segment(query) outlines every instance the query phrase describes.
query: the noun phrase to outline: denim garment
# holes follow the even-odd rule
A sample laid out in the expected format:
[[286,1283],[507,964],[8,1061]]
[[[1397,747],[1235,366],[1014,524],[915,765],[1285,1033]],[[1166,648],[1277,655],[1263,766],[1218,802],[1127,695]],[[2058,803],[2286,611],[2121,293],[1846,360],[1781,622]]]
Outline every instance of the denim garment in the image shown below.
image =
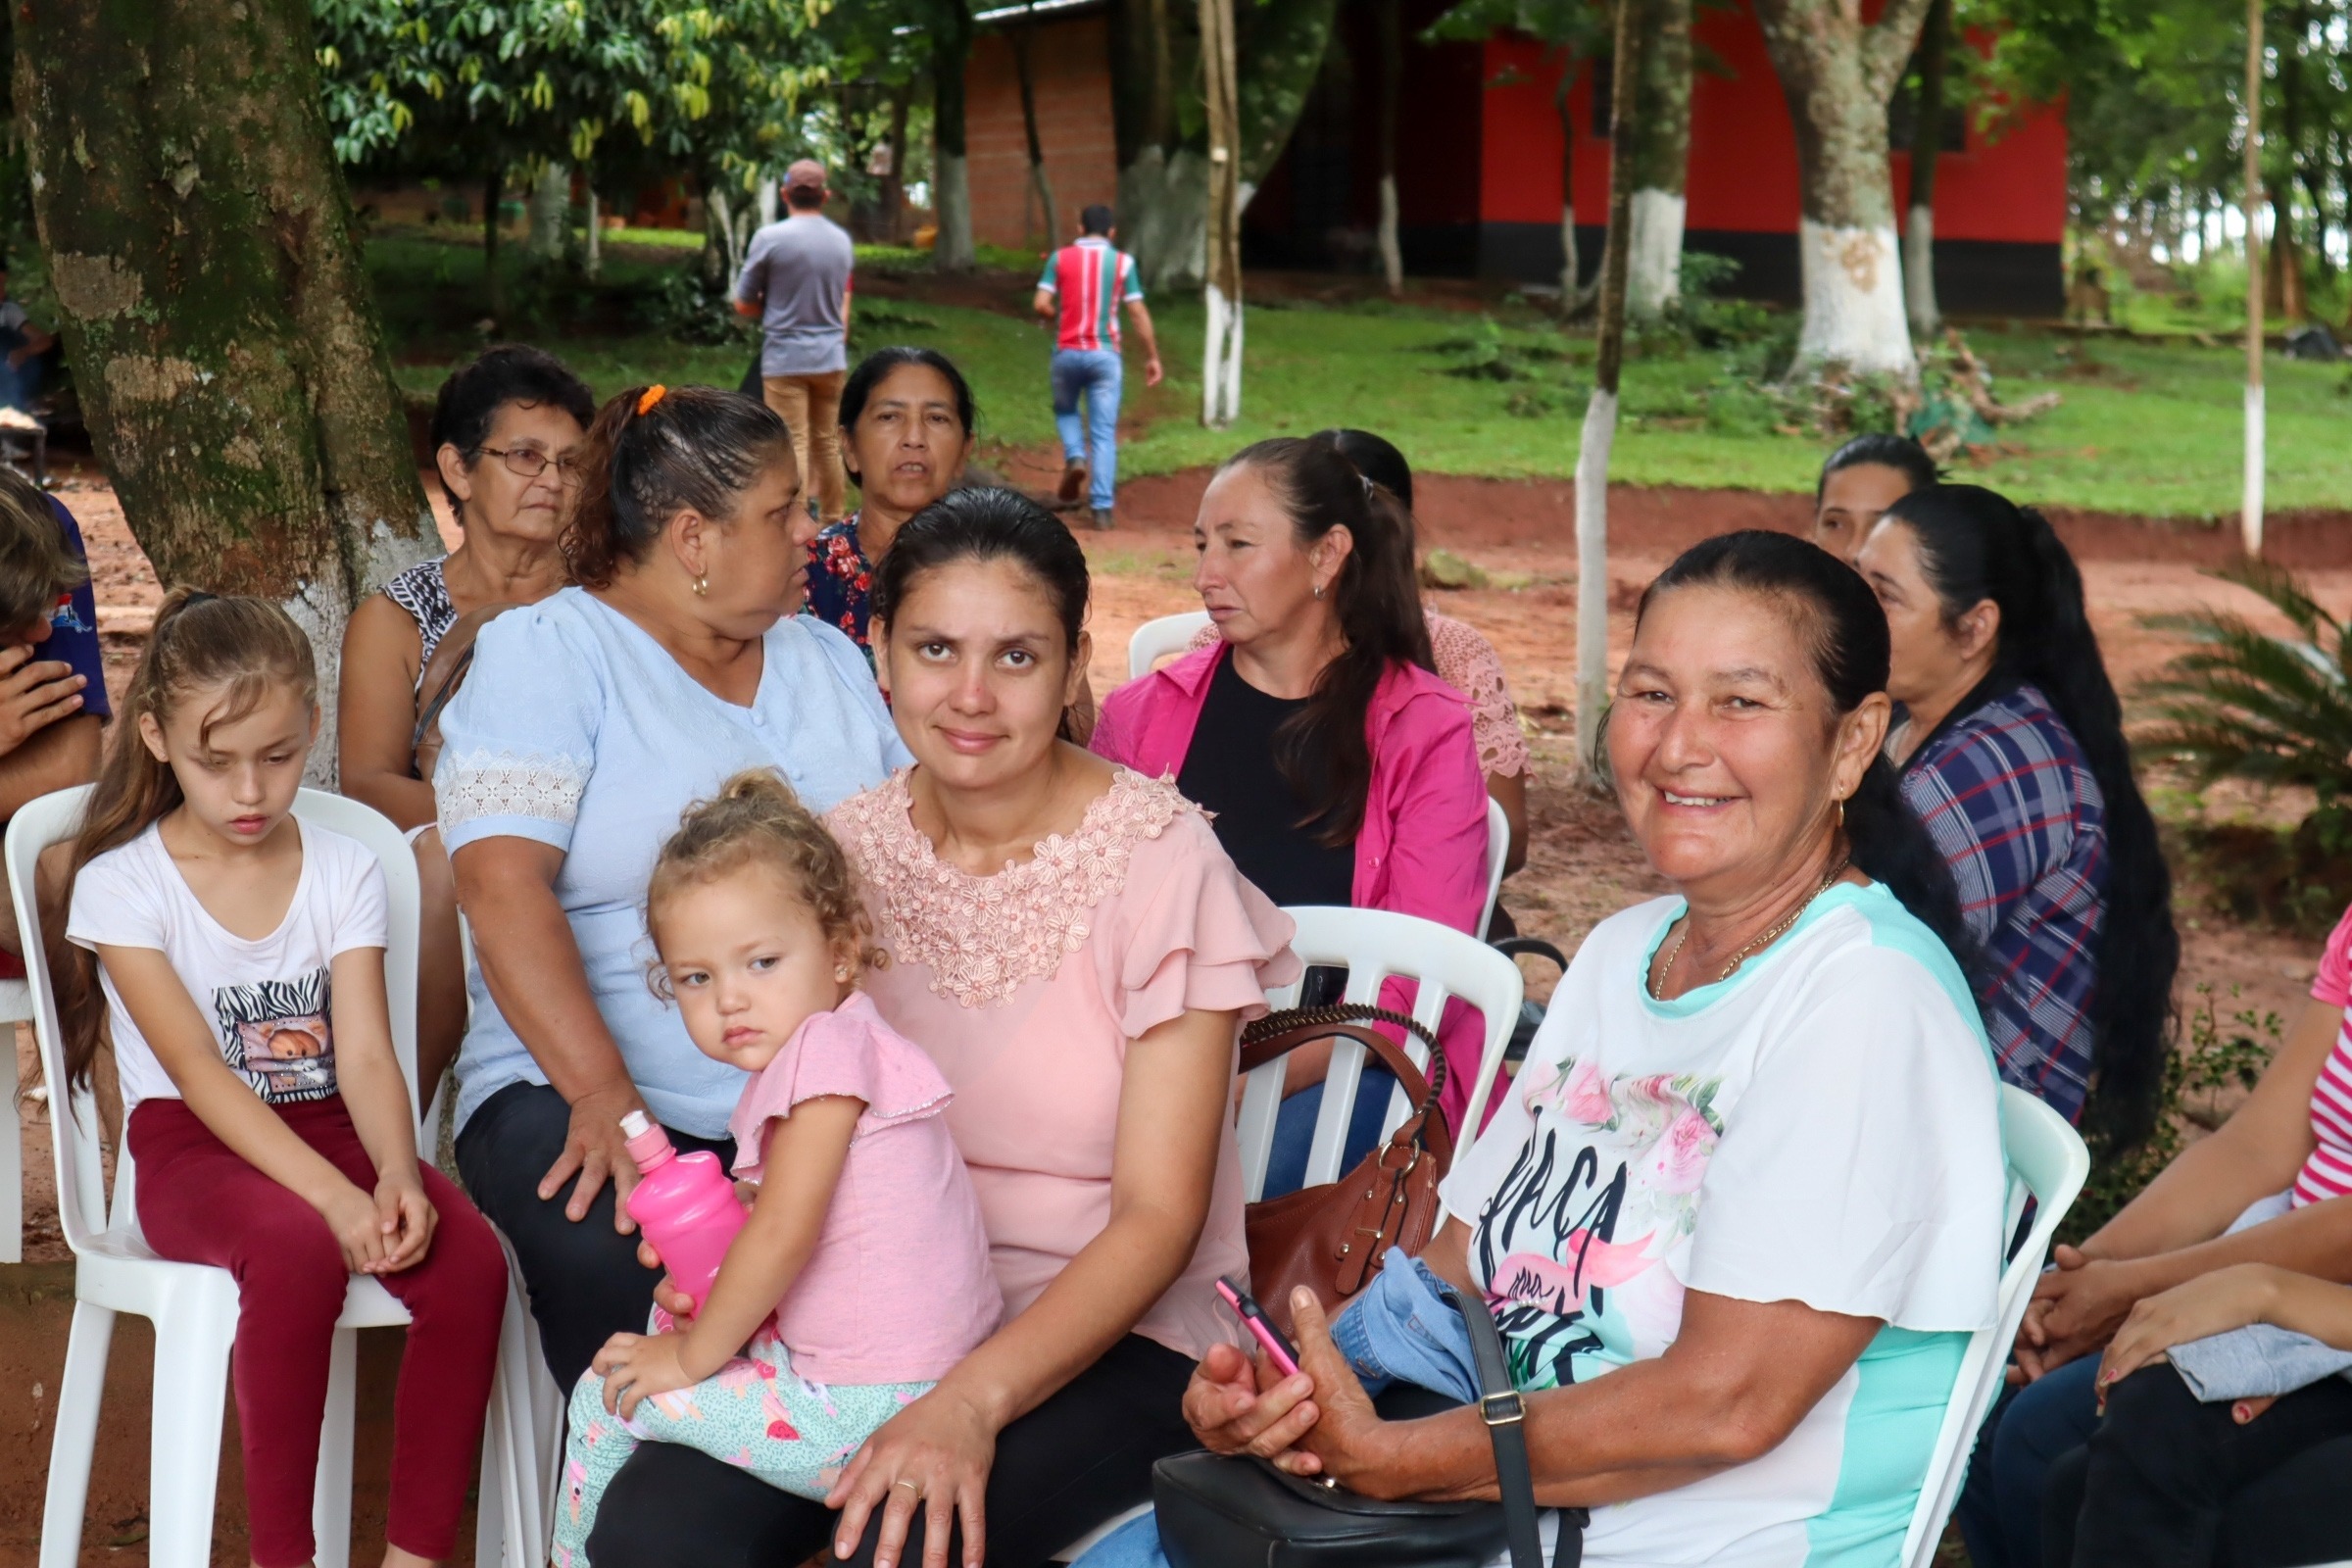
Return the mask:
[[[1051,371],[1054,418],[1067,461],[1085,457],[1090,474],[1090,507],[1101,512],[1112,509],[1115,488],[1117,421],[1122,392],[1123,365],[1117,350],[1056,350],[1052,357]],[[1079,407],[1082,396],[1086,406],[1082,419]]]

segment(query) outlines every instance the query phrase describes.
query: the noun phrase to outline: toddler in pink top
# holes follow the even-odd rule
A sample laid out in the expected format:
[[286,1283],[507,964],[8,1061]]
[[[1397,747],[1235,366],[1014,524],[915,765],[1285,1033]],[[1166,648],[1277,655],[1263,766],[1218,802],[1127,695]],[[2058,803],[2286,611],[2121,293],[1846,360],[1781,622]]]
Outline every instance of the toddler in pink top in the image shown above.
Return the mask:
[[943,1117],[953,1094],[931,1057],[886,1023],[855,982],[873,956],[869,921],[841,849],[771,771],[734,777],[716,800],[694,806],[662,853],[648,891],[647,923],[661,956],[656,988],[676,1000],[689,1034],[706,1054],[753,1073],[731,1121],[737,1178],[756,1189],[751,1212],[698,1313],[681,1329],[657,1308],[649,1335],[615,1334],[574,1390],[553,1554],[557,1568],[579,1568],[603,1490],[640,1441],[687,1444],[801,1496],[823,1498],[842,1466],[885,1420],[925,1392],[997,1327],[1004,1305],[973,1188]]

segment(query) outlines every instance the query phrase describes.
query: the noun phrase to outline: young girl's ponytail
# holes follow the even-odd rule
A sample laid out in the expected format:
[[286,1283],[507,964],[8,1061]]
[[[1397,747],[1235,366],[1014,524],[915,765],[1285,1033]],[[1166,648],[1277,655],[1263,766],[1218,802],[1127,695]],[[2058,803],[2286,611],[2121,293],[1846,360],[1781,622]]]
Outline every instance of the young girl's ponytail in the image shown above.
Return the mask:
[[181,699],[196,691],[224,688],[222,703],[206,720],[205,731],[251,714],[273,691],[291,686],[307,704],[317,702],[316,662],[310,642],[278,605],[259,598],[218,596],[181,587],[166,596],[122,704],[60,885],[42,912],[45,947],[56,995],[70,1084],[87,1084],[107,1011],[95,955],[65,940],[74,881],[91,858],[128,843],[182,803],[183,795],[171,767],[152,754],[141,732],[141,719],[151,713],[162,726]]

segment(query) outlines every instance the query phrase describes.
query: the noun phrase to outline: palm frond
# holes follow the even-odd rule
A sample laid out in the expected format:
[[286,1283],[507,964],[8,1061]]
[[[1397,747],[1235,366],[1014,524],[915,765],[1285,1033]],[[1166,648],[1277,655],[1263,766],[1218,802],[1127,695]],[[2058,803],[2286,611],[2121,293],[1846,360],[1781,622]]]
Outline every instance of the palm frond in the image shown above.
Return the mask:
[[2247,563],[2211,574],[2257,593],[2301,634],[2282,638],[2261,630],[2240,614],[2221,610],[2143,616],[2143,625],[2183,638],[2191,645],[2137,689],[2151,723],[2140,731],[2139,750],[2176,757],[2201,785],[2231,777],[2266,786],[2305,785],[2330,796],[2352,788],[2352,639],[2291,572],[2265,563]]

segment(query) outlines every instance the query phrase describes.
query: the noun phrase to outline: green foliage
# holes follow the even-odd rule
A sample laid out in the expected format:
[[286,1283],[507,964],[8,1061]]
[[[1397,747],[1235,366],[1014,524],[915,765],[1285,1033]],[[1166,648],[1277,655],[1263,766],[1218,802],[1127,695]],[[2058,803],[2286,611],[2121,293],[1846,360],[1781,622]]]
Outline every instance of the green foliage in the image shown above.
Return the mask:
[[2303,786],[2314,790],[2323,809],[2343,801],[2352,772],[2352,648],[2344,625],[2318,604],[2290,571],[2255,561],[2216,574],[2256,593],[2287,619],[2295,636],[2269,635],[2235,612],[2218,609],[2147,618],[2150,625],[2190,639],[2192,648],[2172,660],[2162,676],[2141,688],[2159,723],[2143,744],[2184,762],[2199,786],[2229,777],[2264,786]]
[[314,0],[325,108],[339,158],[383,169],[479,174],[492,160],[618,163],[649,156],[684,164],[699,174],[736,174],[779,161],[796,142],[796,119],[802,97],[826,77],[826,61],[812,35],[830,0]]
[[2091,1171],[2081,1196],[2060,1227],[2058,1240],[2078,1245],[2110,1220],[2176,1158],[2185,1141],[2184,1122],[2217,1126],[2216,1097],[2232,1097],[2252,1090],[2279,1047],[2284,1021],[2274,1011],[2235,1010],[2226,1022],[2220,1018],[2214,986],[2200,983],[2187,1017],[2188,1037],[2185,1048],[2169,1056],[2155,1128],[2141,1143],[2126,1151],[2093,1146]]

